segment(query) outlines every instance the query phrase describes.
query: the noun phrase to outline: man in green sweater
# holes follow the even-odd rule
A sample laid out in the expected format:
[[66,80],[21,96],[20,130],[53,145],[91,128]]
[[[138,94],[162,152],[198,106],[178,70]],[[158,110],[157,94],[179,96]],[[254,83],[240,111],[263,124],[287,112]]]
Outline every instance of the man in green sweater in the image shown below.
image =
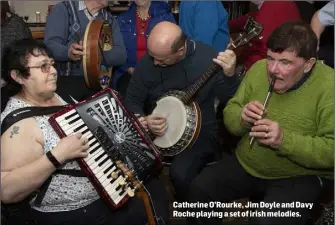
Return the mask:
[[[334,157],[334,70],[316,60],[317,38],[309,26],[299,22],[289,22],[281,25],[271,35],[267,43],[267,58],[256,62],[248,72],[235,95],[228,103],[224,111],[224,121],[227,128],[231,133],[242,137],[233,156],[224,156],[222,160],[210,167],[205,168],[192,183],[189,198],[190,202],[205,202],[210,203],[208,209],[197,209],[199,217],[190,219],[192,224],[222,224],[222,219],[216,218],[208,219],[200,210],[211,212],[223,212],[211,215],[215,217],[249,217],[250,224],[279,225],[301,225],[306,224],[310,210],[326,182],[333,179]],[[256,196],[263,196],[262,201],[234,207],[239,211],[234,215],[213,202],[228,202],[245,197]],[[276,79],[267,106],[262,105],[266,96],[272,79]],[[250,144],[251,137],[255,137],[254,143]]]

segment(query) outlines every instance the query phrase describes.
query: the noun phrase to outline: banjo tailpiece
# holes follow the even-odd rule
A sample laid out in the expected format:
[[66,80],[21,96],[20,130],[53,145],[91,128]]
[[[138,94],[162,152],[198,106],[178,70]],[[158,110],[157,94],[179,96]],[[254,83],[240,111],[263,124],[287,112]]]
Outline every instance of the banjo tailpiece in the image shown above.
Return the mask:
[[88,88],[96,90],[100,90],[108,87],[112,79],[112,67],[105,66],[106,64],[106,60],[104,54],[105,51],[109,51],[113,48],[112,37],[112,29],[110,25],[106,21],[102,20],[93,20],[89,22],[85,31],[83,43],[84,49],[84,53],[82,62],[83,64],[83,71],[86,84]]

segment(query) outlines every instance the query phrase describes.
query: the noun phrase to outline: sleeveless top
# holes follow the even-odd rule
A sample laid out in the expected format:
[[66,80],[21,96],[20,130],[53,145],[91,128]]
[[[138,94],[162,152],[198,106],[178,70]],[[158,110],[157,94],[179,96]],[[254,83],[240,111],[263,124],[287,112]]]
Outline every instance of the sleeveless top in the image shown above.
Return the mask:
[[[34,206],[35,196],[30,202],[30,204],[33,209],[43,212],[55,212],[75,210],[87,206],[99,198],[99,196],[95,189],[87,177],[76,177],[58,174],[53,176],[52,180],[42,202],[40,207]],[[42,131],[44,138],[44,153],[48,152],[56,146],[60,140],[58,136],[47,120],[50,118],[47,116],[38,116],[34,117],[39,127]],[[13,111],[19,108],[27,107],[32,105],[28,104],[23,101],[13,97],[11,97],[8,102],[4,110],[1,114],[1,123],[6,116]],[[63,165],[61,169],[76,169],[80,170],[78,163],[74,160]],[[55,96],[61,100],[62,104],[67,104],[57,95]]]

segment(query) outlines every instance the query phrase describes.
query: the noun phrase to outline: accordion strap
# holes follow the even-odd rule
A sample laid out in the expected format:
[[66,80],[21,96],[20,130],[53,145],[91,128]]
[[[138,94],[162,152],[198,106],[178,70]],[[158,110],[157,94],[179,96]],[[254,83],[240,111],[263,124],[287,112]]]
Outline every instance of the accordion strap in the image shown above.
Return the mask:
[[17,109],[13,111],[5,117],[1,125],[1,135],[10,127],[17,122],[23,119],[31,117],[52,114],[64,108],[66,106],[62,106],[42,107],[37,107],[31,106],[33,107],[25,107]]

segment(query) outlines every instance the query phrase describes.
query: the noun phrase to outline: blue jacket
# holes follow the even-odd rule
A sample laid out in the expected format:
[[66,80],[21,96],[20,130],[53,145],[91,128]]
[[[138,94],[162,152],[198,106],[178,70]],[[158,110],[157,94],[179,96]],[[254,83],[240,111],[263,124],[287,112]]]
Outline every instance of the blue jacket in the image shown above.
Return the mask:
[[228,14],[224,8],[221,1],[181,1],[179,12],[179,25],[188,38],[210,45],[215,48],[218,52],[225,50],[229,42]]
[[[125,72],[130,66],[135,68],[136,64],[136,4],[133,2],[129,9],[125,12],[119,15],[118,20],[119,25],[120,29],[126,49],[127,53],[127,59],[125,64],[117,68],[114,75],[113,80],[113,88],[115,88],[118,80]],[[165,2],[161,1],[152,1],[149,9],[149,13],[151,16],[147,29],[145,32],[146,39],[152,28],[158,23],[164,21],[169,21],[175,23],[175,21],[172,13],[171,13],[169,5]]]

